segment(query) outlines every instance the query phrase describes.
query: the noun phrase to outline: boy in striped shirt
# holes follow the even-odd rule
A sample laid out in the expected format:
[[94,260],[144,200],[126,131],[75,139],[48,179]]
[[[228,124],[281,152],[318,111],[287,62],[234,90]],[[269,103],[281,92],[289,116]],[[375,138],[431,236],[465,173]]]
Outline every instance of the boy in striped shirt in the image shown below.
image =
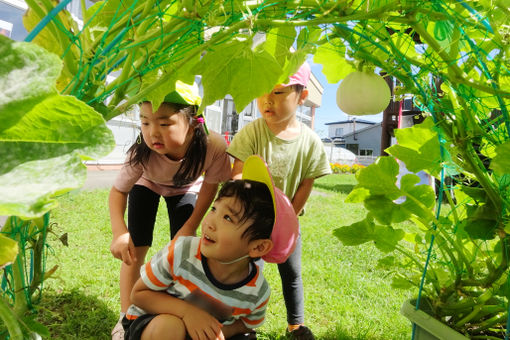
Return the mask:
[[260,157],[252,156],[244,163],[242,180],[230,181],[223,185],[210,211],[203,220],[201,237],[179,237],[173,240],[153,257],[141,270],[141,276],[134,286],[131,296],[132,303],[123,320],[125,339],[220,340],[256,339],[254,329],[263,324],[270,293],[269,286],[255,260],[262,257],[266,262],[283,263],[293,250],[298,233],[298,222],[291,203],[279,189],[275,188],[266,165]]

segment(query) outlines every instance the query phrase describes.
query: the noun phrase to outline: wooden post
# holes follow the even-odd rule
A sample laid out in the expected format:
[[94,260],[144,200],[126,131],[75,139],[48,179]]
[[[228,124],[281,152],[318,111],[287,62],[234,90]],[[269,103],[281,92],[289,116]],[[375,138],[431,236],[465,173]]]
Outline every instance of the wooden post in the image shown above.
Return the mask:
[[383,112],[383,118],[381,126],[382,130],[381,137],[381,145],[380,156],[385,156],[389,155],[384,150],[390,146],[391,146],[391,141],[392,131],[394,127],[393,117],[395,111],[393,97],[393,78],[385,73],[381,73],[390,88],[391,97],[390,102],[387,108]]

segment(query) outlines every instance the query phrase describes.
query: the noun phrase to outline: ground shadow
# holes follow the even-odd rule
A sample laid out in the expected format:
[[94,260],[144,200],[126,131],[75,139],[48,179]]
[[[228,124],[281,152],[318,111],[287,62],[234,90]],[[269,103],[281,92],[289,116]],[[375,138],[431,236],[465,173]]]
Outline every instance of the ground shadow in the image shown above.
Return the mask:
[[[318,340],[366,340],[366,337],[354,336],[347,334],[341,329],[336,329],[328,332],[324,334],[315,334],[315,339]],[[276,332],[266,332],[258,331],[257,334],[257,340],[286,340],[290,339],[286,336],[281,334],[277,334]]]
[[100,299],[94,296],[85,295],[76,288],[70,292],[59,293],[47,290],[43,292],[43,296],[38,306],[38,312],[37,321],[41,323],[47,327],[51,335],[50,339],[111,339],[110,333],[112,326],[117,322],[118,315],[110,310]]
[[323,189],[324,190],[331,191],[339,193],[349,194],[353,189],[355,185],[356,184],[333,184],[319,183],[315,182],[314,185],[315,188]]

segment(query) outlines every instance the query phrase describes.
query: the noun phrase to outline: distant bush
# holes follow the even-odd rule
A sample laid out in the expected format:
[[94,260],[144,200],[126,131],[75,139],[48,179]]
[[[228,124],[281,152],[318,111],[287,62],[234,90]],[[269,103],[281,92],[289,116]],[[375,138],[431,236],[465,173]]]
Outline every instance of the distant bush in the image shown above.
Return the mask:
[[343,164],[335,163],[330,163],[331,168],[333,173],[336,174],[349,173],[353,173],[353,174],[360,170],[362,168],[364,168],[364,166],[359,164],[355,164],[351,166]]

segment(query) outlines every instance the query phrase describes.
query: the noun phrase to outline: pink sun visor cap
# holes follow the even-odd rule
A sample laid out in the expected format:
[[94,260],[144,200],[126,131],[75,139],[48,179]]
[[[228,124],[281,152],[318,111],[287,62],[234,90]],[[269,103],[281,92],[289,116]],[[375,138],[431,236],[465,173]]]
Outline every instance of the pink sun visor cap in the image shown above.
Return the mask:
[[306,62],[305,63],[301,65],[297,72],[289,77],[289,82],[285,84],[284,85],[284,86],[297,85],[302,85],[306,87],[310,78],[311,70],[311,69],[310,65]]
[[290,201],[281,190],[275,187],[267,165],[261,157],[257,155],[252,155],[245,160],[242,172],[242,179],[252,180],[266,184],[271,192],[275,214],[275,220],[271,235],[271,239],[273,243],[273,247],[270,252],[262,257],[264,261],[272,263],[284,263],[294,250],[299,233],[299,225],[297,217],[293,207]]

